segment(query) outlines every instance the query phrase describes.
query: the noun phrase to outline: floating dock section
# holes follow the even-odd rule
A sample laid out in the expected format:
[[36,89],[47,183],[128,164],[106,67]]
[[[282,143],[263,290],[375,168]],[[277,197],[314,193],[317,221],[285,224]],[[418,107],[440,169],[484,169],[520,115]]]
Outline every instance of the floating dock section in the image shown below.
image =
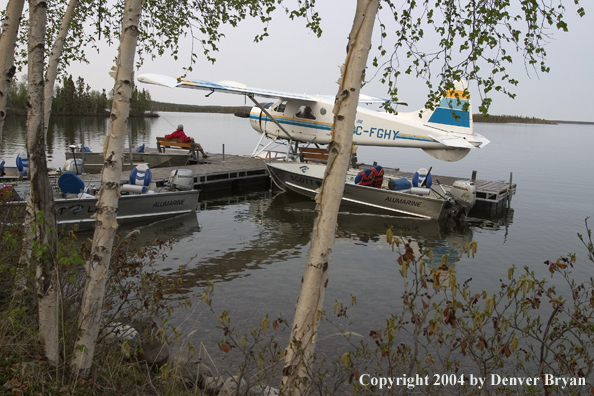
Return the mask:
[[[246,192],[267,190],[270,185],[270,180],[263,160],[246,156],[215,154],[210,154],[207,159],[202,159],[202,163],[175,167],[167,167],[151,168],[152,180],[159,186],[167,181],[172,171],[178,169],[190,169],[194,175],[194,188],[201,190],[200,200],[227,195],[238,194]],[[99,181],[101,175],[81,175],[81,179],[87,183],[93,180]],[[130,171],[122,171],[122,182],[129,180]]]

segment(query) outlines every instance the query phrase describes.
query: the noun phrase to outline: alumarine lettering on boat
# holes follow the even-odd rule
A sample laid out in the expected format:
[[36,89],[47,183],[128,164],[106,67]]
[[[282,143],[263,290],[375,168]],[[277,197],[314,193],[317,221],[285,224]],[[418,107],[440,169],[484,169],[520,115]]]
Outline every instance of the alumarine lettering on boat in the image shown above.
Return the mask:
[[155,202],[153,205],[153,207],[157,207],[176,206],[183,205],[185,201],[185,200],[181,199],[183,200],[176,200],[159,202]]

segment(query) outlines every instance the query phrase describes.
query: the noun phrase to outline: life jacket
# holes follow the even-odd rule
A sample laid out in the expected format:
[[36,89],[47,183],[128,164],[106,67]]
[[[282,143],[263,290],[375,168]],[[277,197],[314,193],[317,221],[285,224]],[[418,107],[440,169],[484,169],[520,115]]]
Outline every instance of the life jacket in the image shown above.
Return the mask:
[[371,170],[373,174],[373,181],[372,186],[376,188],[380,188],[382,187],[384,172],[383,168],[379,165],[375,165]]
[[371,169],[365,169],[361,171],[360,171],[355,178],[354,183],[358,185],[367,186],[372,186],[373,184],[374,177],[373,172]]

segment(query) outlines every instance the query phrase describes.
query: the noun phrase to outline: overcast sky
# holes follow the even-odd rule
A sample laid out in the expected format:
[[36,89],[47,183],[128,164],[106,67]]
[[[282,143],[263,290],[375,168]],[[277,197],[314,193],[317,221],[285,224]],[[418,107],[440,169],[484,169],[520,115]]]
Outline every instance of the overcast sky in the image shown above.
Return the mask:
[[[249,86],[291,92],[315,94],[336,94],[340,66],[344,63],[347,37],[351,27],[356,1],[338,0],[326,0],[317,4],[322,18],[323,35],[319,39],[305,28],[305,20],[290,21],[281,11],[276,13],[269,27],[270,37],[259,43],[253,43],[253,37],[263,28],[259,21],[251,20],[245,21],[237,28],[224,28],[226,36],[219,45],[220,51],[215,55],[217,62],[213,65],[201,57],[188,77],[212,81],[231,80],[240,82]],[[555,32],[554,39],[547,47],[550,74],[527,72],[520,56],[516,56],[514,65],[507,70],[521,83],[515,90],[517,97],[514,101],[502,95],[493,96],[494,102],[490,110],[490,114],[509,114],[563,120],[594,121],[594,79],[591,74],[594,57],[591,39],[594,35],[594,9],[587,3],[585,17],[579,19],[572,4],[568,5],[567,19],[569,26],[569,33]],[[117,46],[106,47],[99,54],[89,53],[90,65],[72,65],[69,70],[75,78],[80,75],[93,89],[112,88],[113,81],[108,74],[117,51]],[[203,91],[175,89],[139,84],[150,91],[153,100],[193,104],[243,104],[245,99],[233,95],[215,94],[206,99]],[[189,63],[190,41],[186,40],[180,51],[181,57],[177,62],[167,55],[154,60],[147,60],[137,73],[159,73],[178,77]],[[410,77],[399,79],[399,98],[409,103],[408,111],[422,108],[427,93],[424,81]],[[370,95],[386,96],[386,88],[375,78],[362,91]],[[471,86],[476,113],[479,99],[475,89]],[[378,32],[374,36],[374,48],[378,43]],[[366,77],[371,77],[375,71],[369,70]],[[0,0],[0,4],[5,8],[6,0]],[[386,22],[386,14],[381,21]]]

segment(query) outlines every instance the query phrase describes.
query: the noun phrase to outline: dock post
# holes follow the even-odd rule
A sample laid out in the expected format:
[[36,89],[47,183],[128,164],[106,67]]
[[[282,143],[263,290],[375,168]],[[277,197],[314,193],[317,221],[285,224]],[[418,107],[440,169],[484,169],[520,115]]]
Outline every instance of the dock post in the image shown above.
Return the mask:
[[509,210],[510,206],[511,208],[512,192],[513,172],[510,172],[510,178],[508,191],[507,196],[507,207]]
[[[85,152],[84,147],[85,149],[84,133],[82,127],[81,127],[80,131],[81,149],[81,153],[82,167],[81,174],[84,174],[85,172]],[[76,158],[73,152],[73,159],[76,163]]]
[[130,162],[130,166],[133,167],[133,161],[132,142],[132,138],[131,129],[128,129],[128,133],[129,149]]
[[476,182],[477,171],[475,170],[473,170],[472,173],[471,180],[472,182]]
[[222,161],[225,162],[225,144],[222,144]]

